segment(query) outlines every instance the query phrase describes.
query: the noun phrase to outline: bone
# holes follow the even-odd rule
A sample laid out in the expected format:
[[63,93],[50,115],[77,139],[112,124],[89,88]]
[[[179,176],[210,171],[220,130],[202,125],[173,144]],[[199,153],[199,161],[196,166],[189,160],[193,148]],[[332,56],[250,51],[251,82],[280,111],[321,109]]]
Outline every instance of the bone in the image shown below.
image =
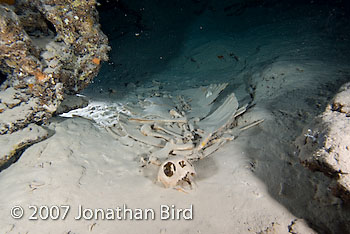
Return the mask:
[[150,158],[164,159],[168,158],[169,154],[173,151],[176,150],[178,151],[191,150],[194,148],[193,144],[176,144],[172,138],[170,141],[166,143],[166,144],[162,149],[155,152],[150,155]]
[[201,155],[201,159],[202,158],[206,157],[218,150],[226,141],[225,139],[221,139],[219,140],[213,144],[209,146],[204,149]]
[[161,138],[165,139],[166,141],[170,141],[171,137],[168,135],[167,135],[153,131],[150,125],[148,124],[144,124],[141,128],[140,130],[142,134],[144,134],[146,136],[150,136],[154,137]]
[[185,118],[168,119],[149,119],[135,118],[131,118],[128,120],[132,122],[145,123],[187,123],[187,119]]
[[216,110],[202,120],[198,122],[198,126],[204,130],[204,131],[215,132],[225,127],[231,122],[234,120],[234,116],[237,111],[238,107],[238,102],[234,94],[233,93],[227,97],[223,104],[219,106]]
[[240,128],[239,130],[242,131],[246,130],[259,124],[263,122],[265,120],[263,119],[259,120],[258,120],[251,123],[247,125]]
[[205,132],[201,129],[195,129],[195,131],[194,132],[200,136],[202,139],[205,135]]
[[184,140],[189,141],[190,141],[194,138],[193,133],[190,129],[190,126],[187,124],[181,124],[181,127],[183,131],[183,135],[182,133]]
[[181,118],[184,116],[182,115],[175,110],[176,109],[171,109],[169,112],[170,115],[174,118]]
[[172,150],[172,154],[179,156],[186,157],[186,158],[192,155],[194,152],[193,150],[186,150],[182,151],[178,150],[174,150],[173,152]]
[[192,164],[188,162],[185,158],[181,157],[174,157],[170,159],[169,159],[162,164],[159,169],[157,181],[161,182],[167,188],[171,187],[172,188],[177,187],[175,186],[179,185],[184,182],[189,183],[187,184],[191,186],[192,189],[192,184],[193,180],[192,176],[195,176],[196,174],[195,170]]
[[[234,93],[229,94],[223,103],[213,110],[213,104],[218,96],[227,85],[226,83],[180,91],[177,94],[177,100],[170,97],[156,97],[146,98],[145,101],[140,103],[141,107],[137,106],[127,106],[132,116],[121,115],[118,121],[123,131],[117,128],[110,128],[106,130],[116,137],[128,144],[132,142],[141,144],[140,146],[148,148],[148,152],[152,152],[148,158],[148,162],[152,163],[157,162],[157,164],[172,155],[178,155],[193,160],[197,160],[206,157],[214,152],[226,142],[234,139],[241,132],[257,125],[264,120],[259,120],[244,126],[237,126],[235,119],[246,111],[248,104],[240,107]],[[151,145],[157,149],[150,149]]]
[[[203,134],[202,140],[196,149],[199,150],[204,149],[213,137],[214,136],[220,136],[227,130],[231,127],[234,122],[235,118],[235,114],[237,113],[238,107],[238,101],[233,93],[228,96],[222,105],[218,107],[215,111],[205,118],[198,123],[199,127],[204,130],[205,134]],[[246,108],[240,108],[240,112],[244,112]]]
[[246,111],[248,104],[245,104],[245,105],[238,109],[235,114],[234,117],[235,118],[239,116],[240,115],[241,115]]
[[118,137],[121,137],[126,136],[126,133],[121,130],[117,127],[110,127],[106,126],[105,128],[107,132],[111,134],[114,138],[118,139]]
[[146,144],[153,146],[160,147],[160,148],[164,147],[165,143],[165,141],[159,138],[148,136],[143,135],[139,130],[134,128],[131,126],[120,122],[119,124],[128,135],[129,136],[134,139],[143,143]]
[[175,124],[166,124],[165,127],[171,131],[178,134],[182,136],[182,129],[181,127],[182,123],[177,123]]
[[228,84],[229,83],[224,83],[220,84],[212,84],[208,86],[204,86],[197,88],[182,91],[183,95],[187,97],[187,99],[191,99],[191,112],[187,114],[189,118],[194,117],[198,117],[202,118],[208,115],[209,114],[213,103],[217,98],[221,92],[225,89]]
[[211,139],[212,135],[212,133],[208,134],[207,134],[200,143],[197,147],[196,151],[197,150],[198,151],[206,147],[208,143]]
[[183,136],[172,131],[168,129],[167,129],[159,124],[160,123],[154,123],[153,128],[153,129],[162,131],[176,138],[177,138],[181,139]]
[[195,130],[194,126],[192,125],[194,124],[189,123],[188,125],[190,132],[194,132]]

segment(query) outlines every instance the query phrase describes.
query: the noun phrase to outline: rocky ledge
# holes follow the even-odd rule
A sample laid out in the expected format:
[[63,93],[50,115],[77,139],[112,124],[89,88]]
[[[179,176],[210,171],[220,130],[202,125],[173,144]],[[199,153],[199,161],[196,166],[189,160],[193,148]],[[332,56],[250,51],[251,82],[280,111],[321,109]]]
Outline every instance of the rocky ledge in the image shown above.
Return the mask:
[[297,139],[297,144],[300,151],[300,160],[305,166],[314,171],[320,171],[333,179],[333,184],[331,184],[329,189],[333,192],[334,195],[341,198],[344,202],[349,203],[350,201],[350,134],[350,83],[344,84],[328,106],[325,112],[316,118],[309,128],[305,129],[303,135]]
[[95,0],[0,0],[0,135],[14,132],[27,126],[31,123],[40,124],[47,121],[55,112],[67,94],[75,94],[87,86],[97,74],[103,61],[107,61],[109,48],[107,37],[101,32],[97,13]]

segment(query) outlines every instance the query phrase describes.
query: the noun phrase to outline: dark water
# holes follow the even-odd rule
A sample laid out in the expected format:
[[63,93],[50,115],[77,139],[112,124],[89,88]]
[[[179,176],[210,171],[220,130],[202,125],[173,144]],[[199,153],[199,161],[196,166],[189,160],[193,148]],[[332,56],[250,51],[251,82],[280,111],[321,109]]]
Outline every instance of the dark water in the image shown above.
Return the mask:
[[[237,51],[232,52],[232,58],[237,60],[249,53],[251,48],[243,48],[253,46],[257,52],[263,45],[251,45],[248,40],[246,45],[235,40],[244,37],[248,33],[253,37],[260,38],[265,44],[264,31],[258,27],[276,24],[280,26],[278,34],[271,35],[271,28],[266,27],[266,37],[272,37],[280,42],[297,33],[299,38],[308,37],[311,31],[317,32],[325,40],[330,40],[336,43],[344,43],[349,41],[349,21],[350,6],[349,1],[342,0],[334,1],[317,0],[303,1],[252,0],[240,1],[206,1],[194,0],[162,1],[158,0],[136,1],[120,1],[106,0],[100,2],[99,12],[102,29],[109,38],[112,49],[110,56],[110,62],[104,65],[99,76],[95,81],[101,89],[115,84],[118,88],[122,84],[142,82],[153,79],[165,70],[170,69],[167,65],[177,58],[184,55],[182,49],[185,45],[201,44],[222,38],[231,39]],[[187,79],[193,79],[193,71],[191,73]],[[200,67],[196,72],[200,72],[204,68]],[[194,64],[195,59],[191,59]],[[184,69],[184,73],[188,72]]]
[[[152,85],[152,81],[161,81],[164,85],[163,89],[174,90],[213,83],[228,82],[230,91],[234,91],[241,102],[264,103],[264,107],[274,115],[277,120],[267,134],[272,140],[281,140],[283,144],[276,141],[276,146],[256,147],[261,141],[252,137],[247,142],[247,151],[261,151],[258,157],[250,159],[261,163],[255,173],[267,186],[271,195],[296,216],[307,220],[314,229],[321,233],[350,233],[343,211],[314,201],[312,184],[324,184],[331,183],[328,178],[320,173],[313,174],[294,159],[293,166],[279,153],[278,148],[284,148],[292,154],[294,149],[291,144],[312,119],[321,113],[343,83],[350,81],[349,61],[350,55],[350,1],[341,0],[279,1],[275,0],[217,1],[184,0],[174,1],[149,0],[145,1],[106,1],[100,1],[99,12],[102,29],[109,39],[112,49],[109,62],[104,64],[99,75],[85,93],[92,98],[106,97],[113,100],[118,101],[134,92],[137,87]],[[282,63],[288,72],[288,65],[300,65],[310,70],[311,74],[300,74],[299,85],[290,86],[298,91],[287,89],[279,94],[277,88],[268,101],[262,101],[265,97],[265,90],[253,92],[249,91],[263,84],[264,73]],[[300,110],[309,113],[300,117],[287,119],[277,111],[283,109],[292,116]],[[277,184],[284,184],[288,194],[282,198],[279,194]],[[282,131],[292,131],[289,136],[278,136]],[[323,108],[314,109],[316,101]],[[297,68],[301,73],[305,70]],[[281,162],[284,167],[279,169]]]

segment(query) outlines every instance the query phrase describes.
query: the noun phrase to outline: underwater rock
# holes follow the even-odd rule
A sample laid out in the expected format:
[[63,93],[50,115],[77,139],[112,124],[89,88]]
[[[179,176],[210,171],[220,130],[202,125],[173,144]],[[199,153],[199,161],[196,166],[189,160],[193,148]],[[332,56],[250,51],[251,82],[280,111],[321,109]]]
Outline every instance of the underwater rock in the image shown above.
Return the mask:
[[301,219],[296,219],[291,222],[291,223],[288,227],[289,233],[298,234],[307,233],[312,234],[316,234],[316,232],[310,228],[305,220]]
[[[15,1],[0,1],[0,71],[5,77],[0,84],[0,134],[10,133],[22,128],[33,122],[42,123],[52,116],[66,95],[77,93],[86,87],[98,73],[102,62],[108,60],[107,54],[110,49],[107,38],[100,29],[98,22],[98,13],[95,7],[96,0],[83,1],[57,0],[19,0]],[[10,105],[3,100],[4,97],[12,99],[15,106]],[[15,114],[17,117],[12,120],[4,117]],[[17,95],[1,94],[2,92],[14,93]],[[18,110],[18,106],[23,107],[19,113]]]
[[87,107],[89,103],[88,99],[84,96],[80,95],[68,95],[70,96],[66,96],[65,98],[58,107],[55,114],[57,115],[68,112],[75,109]]
[[35,124],[30,124],[25,128],[16,132],[9,134],[4,135],[0,135],[0,142],[2,146],[0,149],[0,171],[4,169],[17,160],[20,156],[23,151],[27,148],[33,144],[41,141],[47,138],[49,134],[45,129]]
[[332,110],[335,111],[337,111],[341,113],[345,113],[347,116],[347,118],[350,114],[350,83],[348,83],[341,88],[339,93],[335,96],[332,106]]
[[327,107],[326,111],[316,118],[312,126],[304,131],[303,135],[299,137],[297,144],[300,150],[300,160],[305,166],[314,171],[321,171],[326,175],[334,179],[334,184],[331,189],[334,195],[346,202],[350,202],[350,137],[348,133],[350,132],[350,120],[347,108],[350,106],[350,83],[347,83],[341,88],[339,93],[335,97],[332,103]]

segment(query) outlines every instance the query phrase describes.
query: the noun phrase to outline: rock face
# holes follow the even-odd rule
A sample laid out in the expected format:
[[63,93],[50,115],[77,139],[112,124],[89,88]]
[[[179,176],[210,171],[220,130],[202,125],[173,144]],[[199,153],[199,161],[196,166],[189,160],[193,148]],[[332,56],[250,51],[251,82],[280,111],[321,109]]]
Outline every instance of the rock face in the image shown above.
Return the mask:
[[74,1],[68,0],[19,0],[15,1],[0,1],[0,73],[4,78],[0,79],[0,134],[10,133],[22,128],[33,122],[40,123],[46,121],[56,110],[66,94],[73,94],[85,88],[98,73],[102,61],[107,61],[109,48],[107,38],[102,32],[98,23],[98,13],[95,7],[96,0],[78,0]]
[[49,134],[45,129],[35,124],[30,124],[25,128],[16,132],[11,134],[1,135],[0,138],[0,143],[2,147],[0,149],[0,171],[6,168],[12,163],[17,160],[21,153],[28,147],[34,144],[47,138]]
[[313,126],[305,130],[305,134],[298,138],[298,143],[300,151],[300,159],[303,164],[312,170],[319,171],[334,179],[334,184],[331,189],[334,195],[339,197],[344,201],[348,203],[350,202],[350,128],[350,83],[343,85],[339,92],[334,98],[332,104],[328,106],[325,112],[314,121]]

